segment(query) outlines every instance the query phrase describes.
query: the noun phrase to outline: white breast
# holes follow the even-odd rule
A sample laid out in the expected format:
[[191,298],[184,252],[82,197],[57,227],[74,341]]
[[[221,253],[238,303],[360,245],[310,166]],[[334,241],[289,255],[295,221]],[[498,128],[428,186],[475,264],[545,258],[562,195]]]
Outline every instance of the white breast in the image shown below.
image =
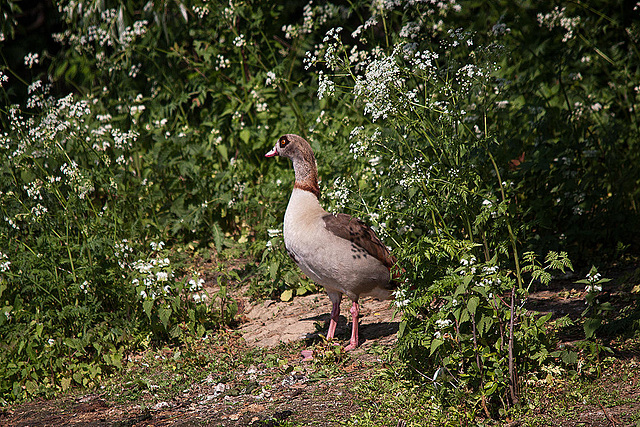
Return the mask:
[[387,284],[389,280],[389,271],[381,262],[371,256],[362,256],[354,254],[352,243],[335,235],[326,229],[323,218],[327,213],[320,205],[315,195],[305,190],[294,188],[285,214],[283,235],[287,250],[294,260],[305,274],[316,283],[323,286],[329,290],[345,294],[352,299],[356,300],[358,295],[375,293],[373,289]]

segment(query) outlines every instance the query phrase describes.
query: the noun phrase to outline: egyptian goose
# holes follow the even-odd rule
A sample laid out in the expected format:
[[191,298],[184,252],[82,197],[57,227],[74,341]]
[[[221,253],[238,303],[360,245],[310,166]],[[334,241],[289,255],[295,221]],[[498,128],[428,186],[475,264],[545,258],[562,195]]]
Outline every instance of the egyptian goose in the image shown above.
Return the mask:
[[295,184],[284,217],[283,233],[286,250],[292,259],[309,278],[325,288],[332,303],[332,308],[327,340],[334,337],[340,310],[340,304],[343,293],[353,301],[350,311],[352,318],[352,331],[350,343],[344,350],[350,351],[358,346],[358,333],[359,297],[369,295],[379,299],[390,299],[397,283],[392,280],[390,271],[396,260],[370,227],[360,220],[343,213],[335,215],[324,211],[319,202],[320,190],[318,184],[318,178],[316,161],[309,143],[299,135],[290,134],[280,137],[274,148],[265,155],[266,157],[283,156],[292,160],[295,174]]

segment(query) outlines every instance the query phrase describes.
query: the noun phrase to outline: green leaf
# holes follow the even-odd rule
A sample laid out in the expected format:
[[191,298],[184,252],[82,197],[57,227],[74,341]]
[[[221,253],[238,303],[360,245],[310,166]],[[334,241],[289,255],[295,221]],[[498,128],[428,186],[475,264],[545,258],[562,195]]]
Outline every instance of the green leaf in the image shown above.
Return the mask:
[[482,336],[489,331],[494,322],[493,318],[489,316],[482,316],[479,322],[478,323],[478,327],[477,327],[479,335]]
[[272,280],[276,280],[280,265],[280,262],[276,260],[271,263],[268,268],[271,281]]
[[430,357],[443,343],[444,345],[444,341],[443,339],[435,338],[431,341],[430,352]]
[[576,363],[578,359],[578,355],[576,351],[566,350],[561,353],[561,357],[564,363],[570,365],[572,365]]
[[536,322],[535,321],[537,327],[540,328],[552,317],[553,313],[548,313],[543,316],[537,319]]
[[96,350],[97,354],[102,354],[102,348],[103,348],[101,344],[97,342],[95,342],[94,341],[93,346]]
[[150,320],[151,318],[152,310],[154,303],[154,301],[150,299],[146,299],[143,303],[143,309],[144,311],[147,315]]
[[83,377],[82,372],[78,371],[75,371],[72,376],[74,380],[76,383],[81,385]]
[[404,336],[404,332],[407,325],[407,323],[406,321],[402,321],[401,323],[400,321],[398,332],[398,338],[402,338]]
[[169,323],[170,317],[172,313],[172,308],[160,307],[158,310],[158,315],[165,329],[167,329]]
[[585,333],[586,338],[588,339],[592,338],[599,327],[601,326],[602,320],[597,318],[588,318],[590,319],[586,319],[583,326]]
[[477,308],[480,302],[479,298],[474,296],[470,298],[467,304],[467,308],[469,312],[473,315],[475,315],[476,311]]
[[470,320],[470,316],[469,311],[465,309],[466,310],[461,310],[460,316],[459,319],[459,323],[461,324],[469,320]]
[[222,250],[223,243],[224,239],[224,235],[222,231],[217,223],[214,223],[212,228],[213,234],[213,238],[215,247],[218,252],[221,252]]
[[169,337],[173,339],[177,338],[182,335],[182,330],[176,323],[171,329],[168,334],[169,334]]
[[216,147],[218,151],[225,161],[229,160],[228,159],[228,150],[227,146],[223,144],[220,144],[216,146]]
[[283,291],[280,297],[281,300],[285,302],[287,302],[291,300],[293,296],[293,291],[292,289],[288,289],[284,291]]
[[240,132],[240,139],[246,143],[248,143],[248,142],[250,138],[250,130],[246,128]]

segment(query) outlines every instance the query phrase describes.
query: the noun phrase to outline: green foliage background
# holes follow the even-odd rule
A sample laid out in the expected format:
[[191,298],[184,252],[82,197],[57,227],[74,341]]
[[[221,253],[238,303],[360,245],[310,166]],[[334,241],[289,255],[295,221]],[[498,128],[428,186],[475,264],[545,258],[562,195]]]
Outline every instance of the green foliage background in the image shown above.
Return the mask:
[[[257,261],[253,294],[288,298],[311,290],[285,255],[279,229],[293,178],[286,162],[264,161],[264,153],[284,133],[298,133],[310,140],[318,161],[324,205],[333,210],[346,210],[371,222],[399,257],[409,284],[397,300],[404,311],[398,354],[415,370],[454,385],[446,398],[469,390],[478,406],[488,400],[492,408],[503,407],[508,387],[506,329],[512,315],[522,321],[515,335],[518,369],[534,370],[558,356],[543,332],[545,320],[528,320],[524,311],[507,310],[498,300],[516,288],[519,302],[529,293],[520,263],[528,261],[529,271],[542,271],[533,254],[564,250],[573,261],[614,260],[637,250],[639,181],[637,163],[639,76],[637,10],[623,2],[558,3],[473,1],[463,3],[377,2],[333,3],[257,1],[227,2],[175,1],[60,2],[37,27],[13,0],[2,4],[2,73],[0,201],[0,261],[9,262],[0,273],[1,336],[0,393],[5,402],[67,389],[72,383],[91,385],[120,364],[127,351],[155,340],[177,342],[203,336],[230,318],[222,285],[219,304],[200,304],[201,281],[176,250],[189,242],[224,253],[232,245]],[[438,53],[424,70],[407,52]],[[571,265],[562,254],[543,266],[564,269]],[[24,58],[37,52],[38,62],[28,65]],[[374,67],[386,65],[388,74],[375,74]]]

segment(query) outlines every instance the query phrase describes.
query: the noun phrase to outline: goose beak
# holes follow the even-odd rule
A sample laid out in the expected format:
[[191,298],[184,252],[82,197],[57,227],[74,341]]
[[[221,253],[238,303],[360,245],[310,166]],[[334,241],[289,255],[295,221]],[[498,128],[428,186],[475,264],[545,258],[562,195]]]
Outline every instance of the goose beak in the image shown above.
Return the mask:
[[265,157],[273,157],[277,155],[278,155],[277,150],[275,145],[272,150],[265,154]]

